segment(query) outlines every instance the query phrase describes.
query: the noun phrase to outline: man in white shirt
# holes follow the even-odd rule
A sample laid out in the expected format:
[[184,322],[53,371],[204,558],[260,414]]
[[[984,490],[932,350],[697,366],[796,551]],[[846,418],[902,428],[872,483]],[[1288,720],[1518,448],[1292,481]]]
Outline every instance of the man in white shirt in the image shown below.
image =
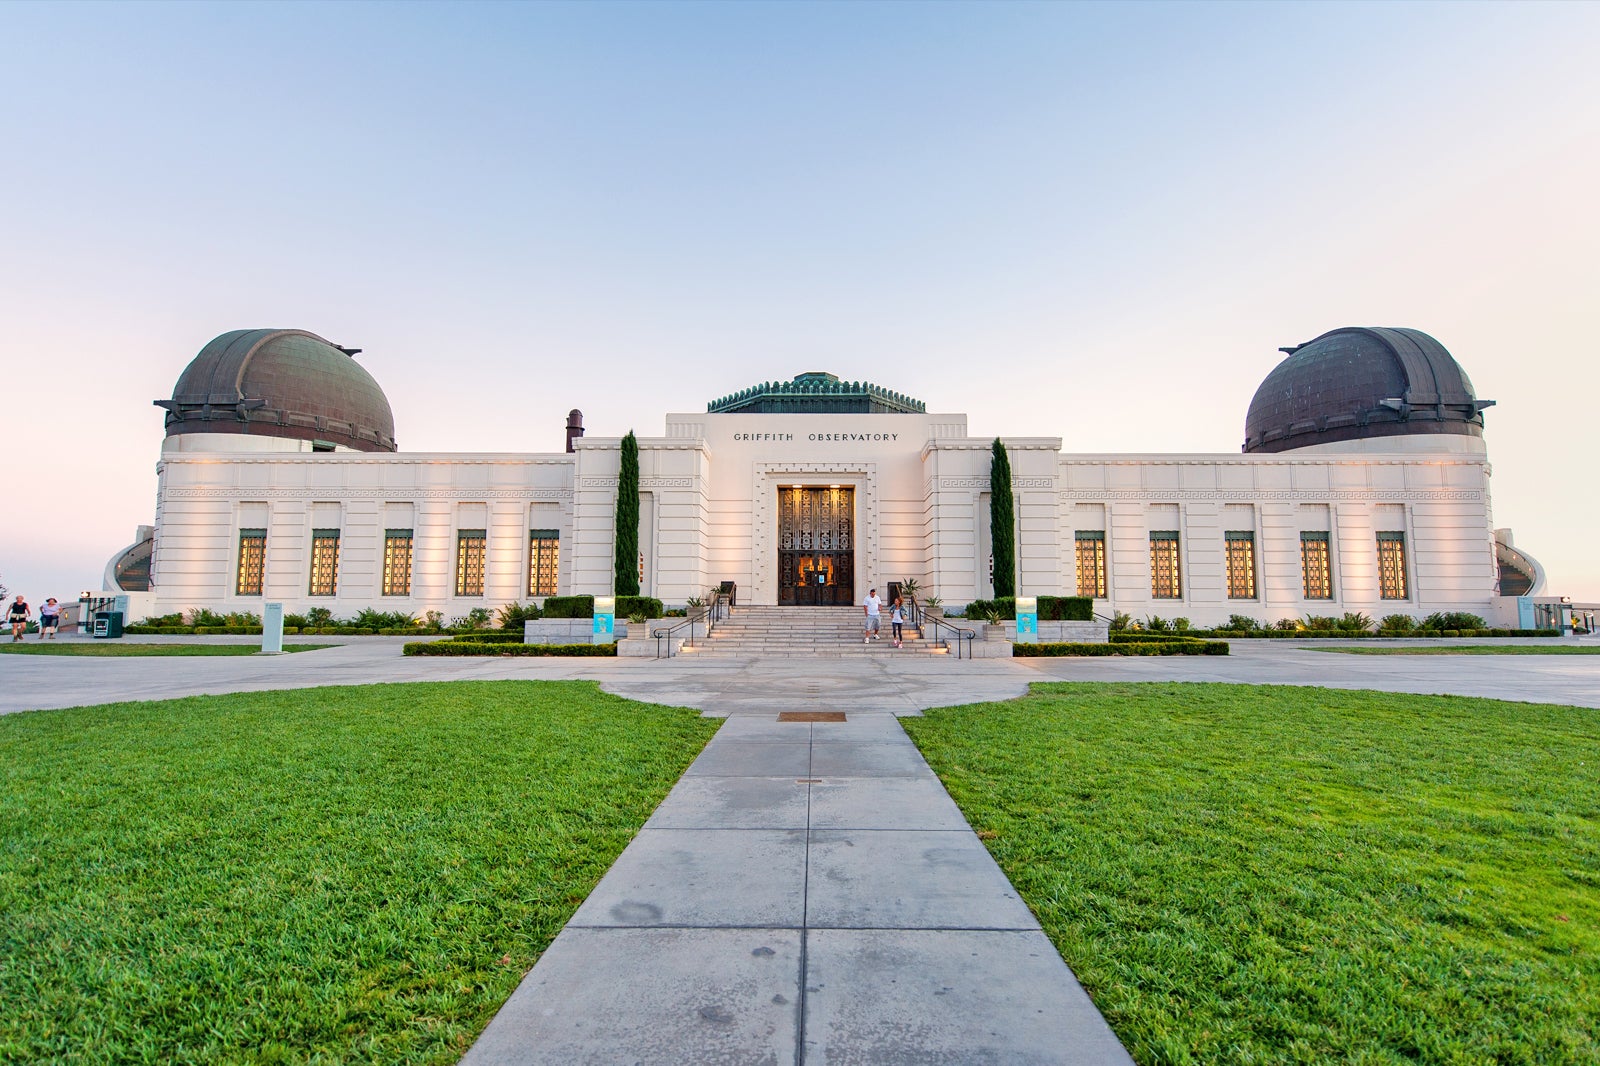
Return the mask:
[[881,621],[880,614],[881,602],[874,587],[865,599],[863,604],[865,615],[864,644],[872,640],[878,639]]

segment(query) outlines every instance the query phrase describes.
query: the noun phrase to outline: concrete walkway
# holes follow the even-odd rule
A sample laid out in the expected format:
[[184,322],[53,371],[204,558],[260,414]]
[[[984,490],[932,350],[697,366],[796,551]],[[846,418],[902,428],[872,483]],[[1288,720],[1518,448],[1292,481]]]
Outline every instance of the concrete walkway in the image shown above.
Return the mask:
[[770,704],[762,712],[731,717],[578,911],[462,1062],[467,1066],[599,1064],[1007,1064],[1132,1063],[1130,1059],[892,714],[849,711],[845,722],[780,722]]

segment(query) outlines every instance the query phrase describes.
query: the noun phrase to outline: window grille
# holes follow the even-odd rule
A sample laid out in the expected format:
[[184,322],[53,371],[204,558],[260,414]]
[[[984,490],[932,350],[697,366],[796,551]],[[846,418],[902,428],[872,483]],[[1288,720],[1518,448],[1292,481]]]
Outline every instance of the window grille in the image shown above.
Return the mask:
[[1324,531],[1308,531],[1301,534],[1303,593],[1305,599],[1333,599],[1329,545],[1329,534]]
[[1102,599],[1107,598],[1107,584],[1104,530],[1088,531],[1081,530],[1076,533],[1075,544],[1078,595]]
[[471,530],[458,530],[457,570],[455,596],[483,596],[484,590],[486,546],[486,530],[481,529]]
[[315,596],[332,596],[336,594],[340,531],[336,529],[314,529],[312,533],[309,594]]
[[1255,599],[1257,594],[1254,564],[1254,540],[1253,531],[1225,530],[1225,556],[1228,596],[1232,599]]
[[259,596],[263,594],[264,565],[266,538],[266,529],[240,529],[239,540],[238,567],[236,581],[236,594],[243,596]]
[[1181,582],[1179,552],[1179,531],[1150,531],[1150,549],[1152,584],[1152,597],[1162,599],[1181,599]]
[[1377,533],[1380,598],[1385,599],[1407,599],[1407,594],[1405,534],[1399,531],[1381,531]]
[[551,529],[530,529],[529,566],[529,582],[528,595],[533,596],[549,596],[557,594],[559,555],[559,531]]
[[408,596],[410,591],[413,550],[413,529],[386,529],[385,536],[381,592],[385,596]]

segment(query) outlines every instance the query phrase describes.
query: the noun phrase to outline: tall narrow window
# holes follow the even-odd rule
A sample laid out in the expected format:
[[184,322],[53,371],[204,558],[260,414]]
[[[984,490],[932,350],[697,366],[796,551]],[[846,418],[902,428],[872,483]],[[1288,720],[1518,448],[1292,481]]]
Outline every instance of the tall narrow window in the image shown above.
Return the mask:
[[1301,534],[1303,594],[1306,599],[1333,599],[1329,545],[1329,534],[1325,531],[1308,531]]
[[1228,596],[1232,599],[1256,599],[1256,583],[1254,565],[1254,542],[1253,531],[1225,530],[1225,555]]
[[311,547],[311,561],[309,587],[309,594],[315,596],[332,596],[336,594],[340,531],[336,529],[313,529]]
[[243,596],[258,596],[263,594],[264,561],[266,540],[266,530],[262,528],[240,529],[237,576],[236,581],[236,594]]
[[381,590],[383,596],[408,596],[410,591],[413,550],[413,529],[385,529],[385,538]]
[[1153,598],[1170,599],[1181,598],[1181,584],[1179,554],[1179,533],[1175,530],[1151,530],[1150,535],[1150,554]]
[[533,596],[551,596],[557,594],[559,555],[558,529],[535,529],[530,531],[529,566],[529,584],[528,595]]
[[1075,536],[1075,545],[1078,595],[1102,599],[1107,598],[1107,588],[1105,546],[1105,535],[1103,530],[1078,530]]
[[1381,531],[1376,533],[1378,553],[1380,597],[1384,599],[1407,599],[1405,534],[1400,531]]
[[458,533],[457,568],[455,595],[460,596],[481,596],[484,592],[484,583],[486,544],[486,531],[482,529],[462,529]]

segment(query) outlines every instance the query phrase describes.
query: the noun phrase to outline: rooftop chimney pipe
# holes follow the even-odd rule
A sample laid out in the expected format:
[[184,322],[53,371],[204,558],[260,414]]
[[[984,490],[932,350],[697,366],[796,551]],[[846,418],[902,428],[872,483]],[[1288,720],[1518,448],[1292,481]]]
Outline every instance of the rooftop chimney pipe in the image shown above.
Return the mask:
[[566,453],[574,453],[574,440],[584,435],[582,412],[577,409],[573,409],[569,413],[566,425]]

